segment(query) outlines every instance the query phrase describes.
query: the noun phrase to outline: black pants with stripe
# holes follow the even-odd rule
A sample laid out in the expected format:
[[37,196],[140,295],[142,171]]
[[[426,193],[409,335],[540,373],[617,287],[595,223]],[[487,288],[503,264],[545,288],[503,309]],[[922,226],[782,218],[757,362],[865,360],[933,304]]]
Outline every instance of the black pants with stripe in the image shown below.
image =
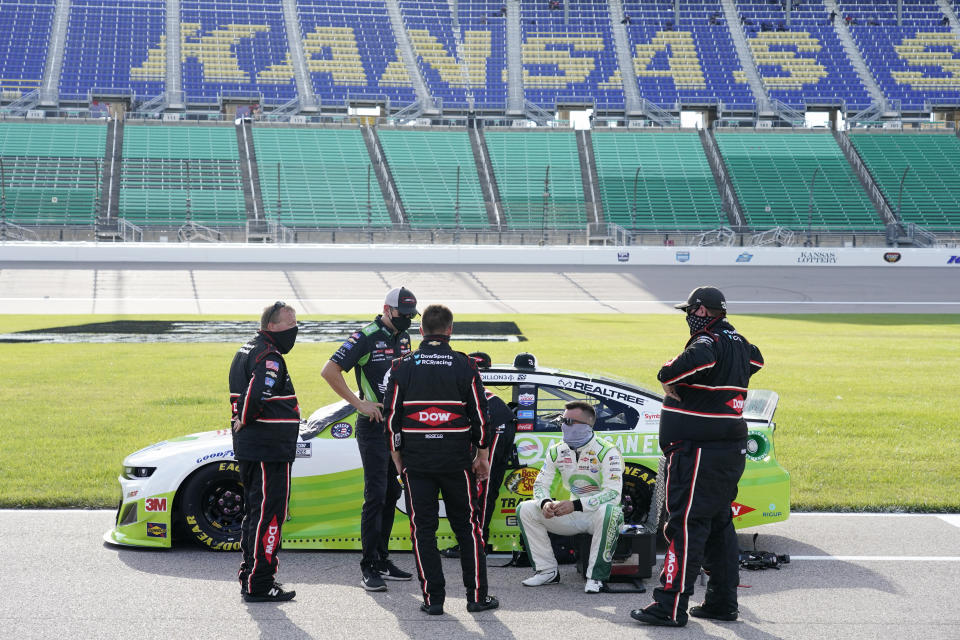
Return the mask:
[[478,491],[480,499],[479,505],[482,510],[481,518],[483,538],[485,543],[489,543],[489,530],[492,517],[495,512],[500,489],[507,466],[511,460],[514,449],[515,427],[494,435],[494,441],[490,448],[488,460],[490,465],[489,480],[478,482]]
[[375,567],[379,561],[387,559],[389,554],[389,541],[393,528],[397,502],[403,490],[396,478],[396,468],[391,458],[385,426],[383,422],[373,422],[364,416],[357,419],[356,436],[363,469],[364,483],[364,500],[361,509],[361,544],[362,548],[361,567]]
[[289,499],[291,462],[265,462],[240,460],[239,465],[240,474],[244,489],[244,504],[245,512],[241,527],[241,547],[243,558],[238,574],[239,580],[249,593],[263,593],[271,588],[279,564],[277,556],[280,549],[282,526],[287,517]]
[[705,602],[711,608],[735,610],[737,606],[737,589],[739,581],[739,547],[732,519],[731,504],[737,496],[737,486],[745,466],[745,443],[687,443],[666,452],[666,502],[667,518],[664,530],[667,546],[659,587],[654,590],[653,598],[660,614],[680,622],[686,622],[688,601],[701,567],[710,573]]
[[460,547],[460,560],[467,600],[471,602],[483,602],[487,595],[486,559],[481,531],[481,515],[475,490],[475,478],[469,469],[444,473],[426,473],[404,469],[405,494],[411,525],[411,536],[418,574],[425,603],[429,605],[445,603],[445,583],[436,535],[439,522],[439,492],[443,495],[447,518]]

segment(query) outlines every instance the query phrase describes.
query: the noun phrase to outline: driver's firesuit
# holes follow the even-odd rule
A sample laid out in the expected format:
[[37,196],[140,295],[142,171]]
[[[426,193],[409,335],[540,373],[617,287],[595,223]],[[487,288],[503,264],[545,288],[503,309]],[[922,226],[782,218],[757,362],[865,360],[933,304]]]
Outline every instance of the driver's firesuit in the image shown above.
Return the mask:
[[[575,450],[562,441],[550,447],[533,487],[533,498],[521,503],[518,508],[518,521],[534,569],[539,572],[557,569],[557,562],[547,532],[567,536],[583,533],[593,534],[586,578],[603,581],[609,578],[613,553],[623,519],[621,507],[622,477],[624,467],[622,454],[611,441],[595,434],[585,445]],[[543,517],[542,508],[547,501],[553,501],[552,486],[559,471],[562,488],[568,490],[575,510],[569,514],[547,518]]]

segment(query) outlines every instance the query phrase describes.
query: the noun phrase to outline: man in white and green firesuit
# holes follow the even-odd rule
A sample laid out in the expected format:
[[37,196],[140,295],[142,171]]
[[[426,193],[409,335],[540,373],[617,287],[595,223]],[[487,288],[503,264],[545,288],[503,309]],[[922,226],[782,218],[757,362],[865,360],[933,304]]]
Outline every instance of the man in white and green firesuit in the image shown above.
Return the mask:
[[[593,534],[585,588],[585,593],[598,593],[610,574],[612,558],[623,519],[621,507],[622,475],[624,467],[622,454],[611,441],[595,435],[593,428],[597,414],[591,404],[583,401],[573,401],[566,404],[562,419],[563,440],[550,447],[533,487],[533,498],[520,504],[518,508],[520,527],[535,573],[522,582],[526,586],[535,587],[559,582],[558,564],[549,541],[548,532],[566,536],[582,533]],[[556,500],[551,493],[556,473],[560,473],[562,489],[570,492],[570,499]]]

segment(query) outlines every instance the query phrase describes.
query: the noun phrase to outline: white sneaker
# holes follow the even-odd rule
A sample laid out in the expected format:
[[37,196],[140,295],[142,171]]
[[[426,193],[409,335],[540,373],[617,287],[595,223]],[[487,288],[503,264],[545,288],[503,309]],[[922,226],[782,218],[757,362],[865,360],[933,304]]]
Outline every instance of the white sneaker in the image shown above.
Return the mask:
[[560,582],[560,578],[557,569],[548,569],[550,570],[539,571],[532,576],[522,581],[523,586],[533,587],[542,586],[548,584],[555,584]]
[[587,579],[584,589],[584,593],[599,593],[602,589],[603,585],[602,581],[590,579]]

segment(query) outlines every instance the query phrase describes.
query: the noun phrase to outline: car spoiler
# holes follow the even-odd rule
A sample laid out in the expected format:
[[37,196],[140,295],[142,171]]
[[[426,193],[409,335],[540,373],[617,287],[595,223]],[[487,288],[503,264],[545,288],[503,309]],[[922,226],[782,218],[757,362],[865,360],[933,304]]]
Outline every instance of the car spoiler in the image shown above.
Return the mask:
[[749,422],[759,422],[772,424],[774,414],[778,404],[779,396],[776,392],[770,390],[756,389],[749,389],[744,406],[743,414],[743,418]]

